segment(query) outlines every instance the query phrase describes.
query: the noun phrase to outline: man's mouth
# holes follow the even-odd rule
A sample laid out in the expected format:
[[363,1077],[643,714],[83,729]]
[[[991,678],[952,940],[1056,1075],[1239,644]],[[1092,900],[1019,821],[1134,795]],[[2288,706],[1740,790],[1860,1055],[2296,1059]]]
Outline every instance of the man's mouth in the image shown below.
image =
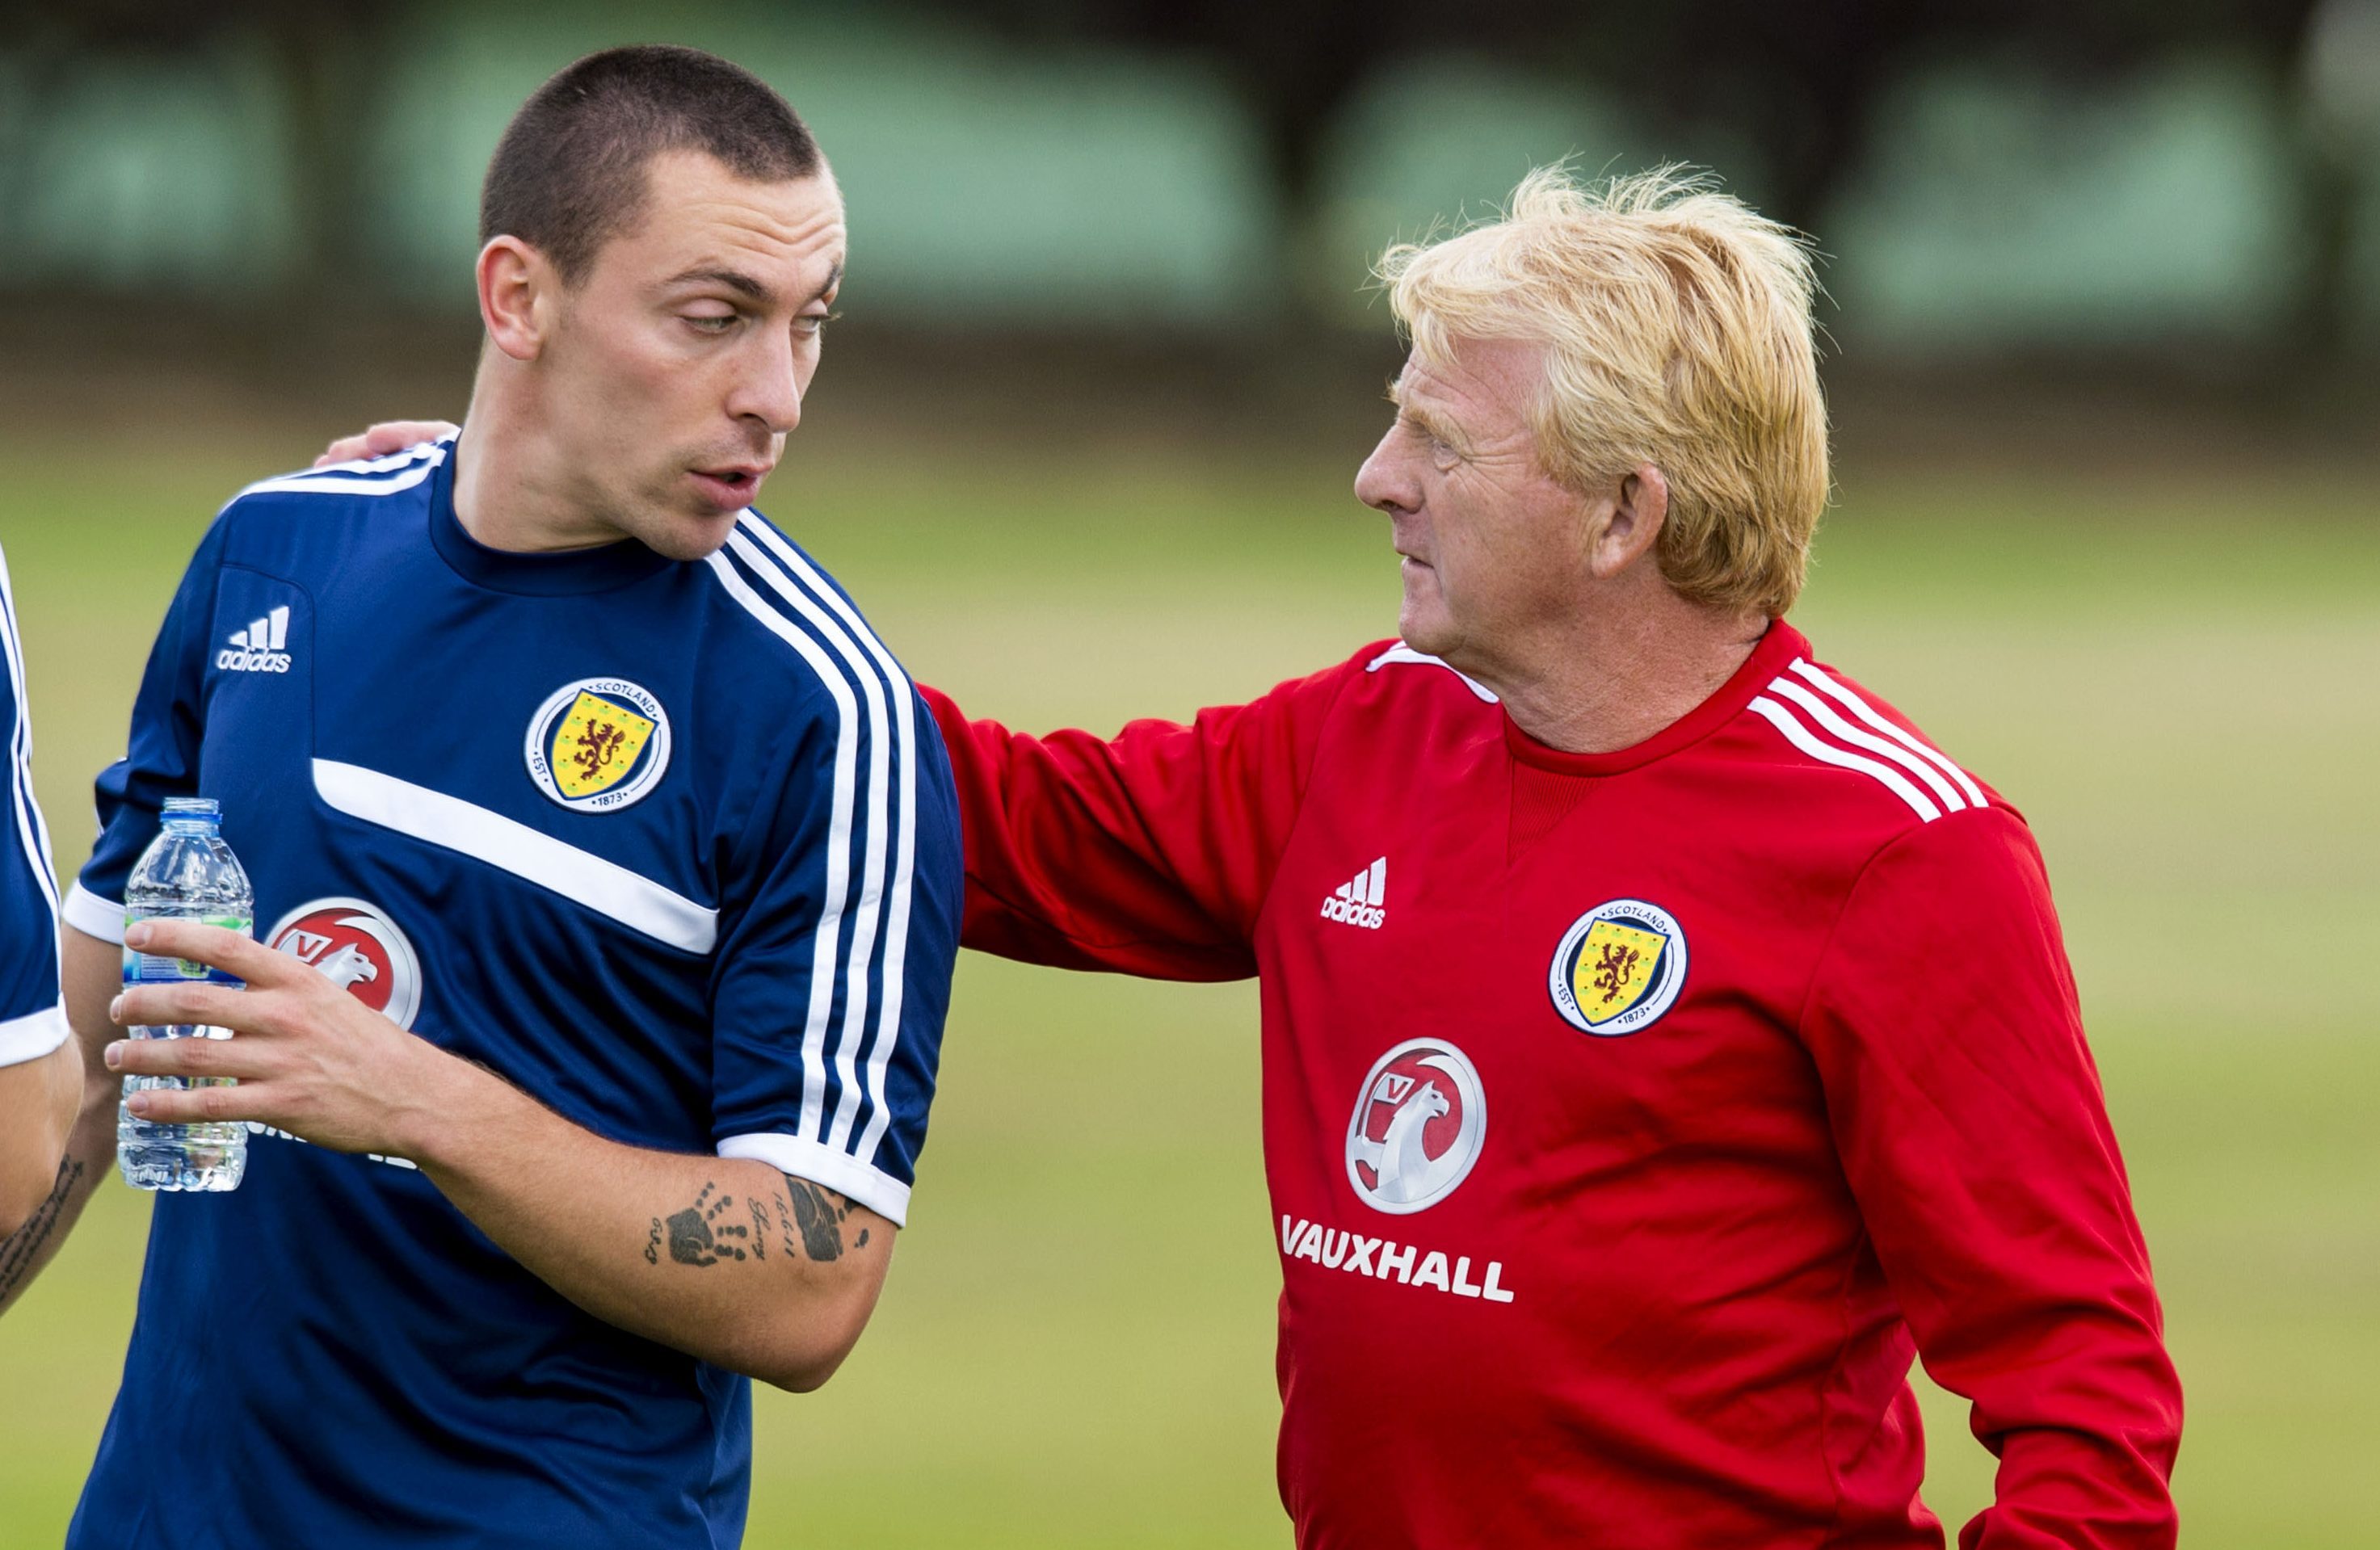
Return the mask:
[[771,470],[771,465],[755,464],[734,464],[694,469],[691,476],[708,501],[724,511],[737,510],[748,503]]

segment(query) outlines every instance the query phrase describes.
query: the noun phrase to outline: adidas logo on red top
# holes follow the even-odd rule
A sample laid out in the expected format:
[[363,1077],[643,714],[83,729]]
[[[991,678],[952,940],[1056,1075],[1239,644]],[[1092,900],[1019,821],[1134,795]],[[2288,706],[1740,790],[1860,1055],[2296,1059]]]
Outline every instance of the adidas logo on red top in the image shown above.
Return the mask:
[[1339,886],[1322,903],[1320,913],[1323,918],[1368,929],[1379,929],[1385,923],[1385,890],[1386,858],[1382,855],[1348,882]]

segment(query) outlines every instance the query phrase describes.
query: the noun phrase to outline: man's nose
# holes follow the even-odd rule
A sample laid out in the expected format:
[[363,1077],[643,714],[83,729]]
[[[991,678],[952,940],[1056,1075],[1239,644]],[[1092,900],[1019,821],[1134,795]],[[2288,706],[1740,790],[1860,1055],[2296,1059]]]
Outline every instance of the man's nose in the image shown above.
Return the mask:
[[1415,510],[1418,504],[1418,494],[1407,471],[1402,467],[1391,446],[1391,438],[1384,438],[1360,466],[1354,486],[1355,497],[1366,506],[1388,513]]
[[783,435],[797,427],[801,412],[803,384],[797,368],[797,348],[789,332],[769,332],[759,343],[726,406],[735,418],[760,420],[771,434]]

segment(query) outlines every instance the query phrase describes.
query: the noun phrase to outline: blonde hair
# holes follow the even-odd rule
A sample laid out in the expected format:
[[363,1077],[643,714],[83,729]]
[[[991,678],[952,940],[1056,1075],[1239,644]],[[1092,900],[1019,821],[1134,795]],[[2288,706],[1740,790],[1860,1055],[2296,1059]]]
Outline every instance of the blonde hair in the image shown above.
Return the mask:
[[1586,189],[1559,165],[1532,172],[1519,186],[1504,216],[1439,241],[1390,247],[1378,266],[1394,313],[1421,360],[1443,367],[1455,339],[1530,341],[1546,346],[1545,380],[1530,414],[1541,460],[1557,481],[1582,492],[1649,462],[1667,478],[1670,506],[1656,553],[1665,581],[1686,599],[1781,617],[1804,582],[1810,543],[1828,493],[1828,430],[1811,314],[1816,285],[1807,240],[1698,177],[1669,166]]

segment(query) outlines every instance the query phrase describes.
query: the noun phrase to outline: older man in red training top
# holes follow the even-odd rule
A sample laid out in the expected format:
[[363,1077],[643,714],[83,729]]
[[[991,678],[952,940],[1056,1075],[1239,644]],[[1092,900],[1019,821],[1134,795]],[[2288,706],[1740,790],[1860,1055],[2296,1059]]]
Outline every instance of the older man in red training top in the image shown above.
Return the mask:
[[957,770],[969,855],[966,944],[1033,962],[1179,978],[1261,979],[1267,1164],[1282,1258],[1281,1484],[1303,1546],[1936,1546],[1910,1361],[1973,1402],[1973,1431],[2001,1459],[1997,1502],[1960,1535],[1963,1546],[2169,1545],[2180,1397],[2037,850],[2019,813],[1785,625],[1828,483],[1805,249],[1727,197],[1655,176],[1592,195],[1543,174],[1522,186],[1509,218],[1387,260],[1393,308],[1414,341],[1391,428],[1356,478],[1358,497],[1389,516],[1403,572],[1400,638],[1196,723],[1025,738],[936,701]]
[[1828,487],[1827,430],[1812,342],[1810,260],[1791,234],[1720,194],[1655,175],[1593,194],[1543,174],[1522,185],[1508,219],[1386,260],[1393,308],[1414,341],[1391,428],[1357,478],[1358,496],[1390,517],[1405,584],[1399,639],[1194,722],[1026,737],[934,700],[956,769],[967,850],[966,945],[1032,962],[1180,979],[1261,979],[1267,1168],[1282,1257],[1281,1489],[1308,1550],[1395,1546],[1935,1546],[1911,1360],[1973,1402],[1973,1430],[2001,1459],[1996,1503],[1960,1533],[1961,1547],[2170,1546],[2180,1396],[2037,849],[2018,812],[1786,625]]

